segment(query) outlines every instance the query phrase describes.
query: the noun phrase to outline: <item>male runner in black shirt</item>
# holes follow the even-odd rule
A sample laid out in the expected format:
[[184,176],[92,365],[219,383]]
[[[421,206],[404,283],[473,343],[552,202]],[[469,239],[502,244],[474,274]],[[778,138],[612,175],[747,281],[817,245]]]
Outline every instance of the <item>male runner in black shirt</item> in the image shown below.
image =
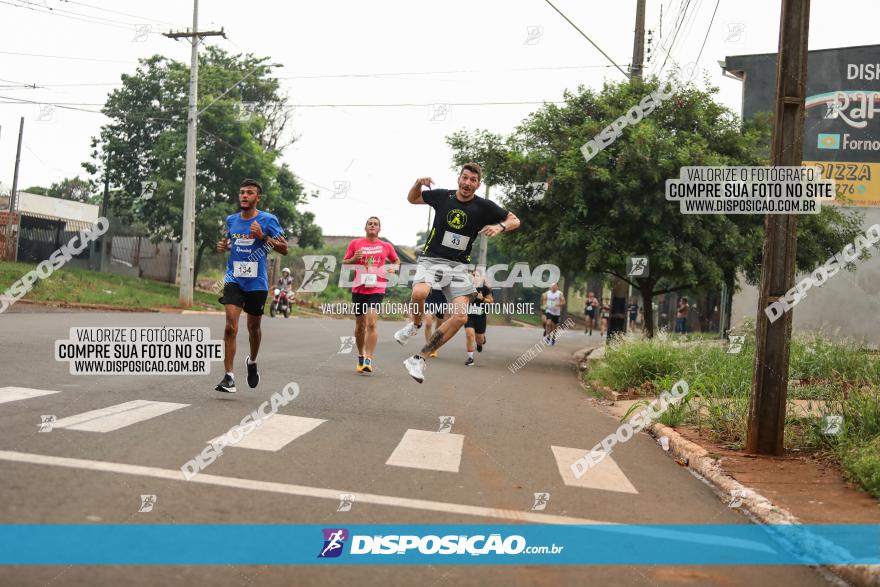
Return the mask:
[[458,190],[432,189],[422,191],[422,187],[430,187],[435,182],[429,177],[418,178],[406,197],[411,204],[427,204],[435,209],[433,228],[419,258],[419,267],[413,283],[412,303],[414,307],[413,320],[395,334],[395,338],[401,345],[418,332],[421,325],[425,300],[431,289],[431,282],[437,282],[453,307],[450,317],[434,333],[421,352],[407,359],[404,364],[410,375],[419,383],[423,382],[426,358],[456,334],[467,321],[467,309],[476,292],[470,273],[470,255],[474,238],[479,234],[492,237],[500,233],[515,230],[520,226],[520,221],[514,214],[488,200],[474,195],[481,181],[481,167],[473,162],[463,166],[458,179]]
[[476,298],[469,308],[467,322],[465,327],[466,337],[466,347],[467,357],[465,365],[471,367],[474,363],[474,346],[478,352],[482,352],[482,348],[486,341],[485,335],[487,324],[486,305],[494,302],[491,288],[486,284],[485,277],[481,275],[479,270],[475,270],[473,274],[477,291]]

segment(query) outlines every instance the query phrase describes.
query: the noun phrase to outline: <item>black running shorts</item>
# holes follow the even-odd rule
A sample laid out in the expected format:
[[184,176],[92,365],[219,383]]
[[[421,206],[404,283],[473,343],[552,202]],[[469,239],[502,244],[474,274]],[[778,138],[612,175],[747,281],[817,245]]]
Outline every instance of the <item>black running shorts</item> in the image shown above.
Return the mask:
[[487,327],[487,321],[486,314],[485,313],[481,314],[469,314],[467,319],[466,328],[473,328],[476,334],[485,334]]
[[435,314],[437,318],[442,320],[444,317],[444,312],[440,311],[429,311],[432,309],[437,310],[442,308],[444,304],[447,304],[447,300],[441,289],[432,289],[425,301],[426,313],[431,313]]
[[265,290],[247,291],[243,291],[237,283],[226,283],[224,287],[223,294],[219,301],[223,305],[234,305],[243,308],[246,314],[257,316],[262,316],[264,313],[264,307],[269,292]]
[[354,312],[356,316],[363,315],[369,312],[369,310],[378,310],[377,306],[379,306],[383,301],[385,294],[381,293],[366,294],[362,293],[352,292],[352,303],[354,307]]

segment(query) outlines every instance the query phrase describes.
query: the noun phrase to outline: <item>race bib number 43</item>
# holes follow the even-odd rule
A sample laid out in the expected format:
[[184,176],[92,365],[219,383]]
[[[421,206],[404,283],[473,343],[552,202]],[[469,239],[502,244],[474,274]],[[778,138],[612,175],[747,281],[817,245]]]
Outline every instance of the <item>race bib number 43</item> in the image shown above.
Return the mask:
[[466,236],[457,234],[449,231],[445,231],[442,241],[442,245],[458,250],[466,250],[469,242],[470,238]]
[[253,278],[257,277],[258,267],[258,262],[243,262],[237,261],[233,263],[233,273],[234,277],[249,278]]

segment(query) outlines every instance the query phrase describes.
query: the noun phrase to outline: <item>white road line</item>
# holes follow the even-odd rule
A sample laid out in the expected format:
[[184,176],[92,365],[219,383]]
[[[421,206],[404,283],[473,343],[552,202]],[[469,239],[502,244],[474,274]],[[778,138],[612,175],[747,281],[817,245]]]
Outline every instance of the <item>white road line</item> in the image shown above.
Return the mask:
[[10,402],[37,397],[61,393],[60,391],[50,390],[45,390],[17,387],[4,387],[0,389],[0,404]]
[[386,465],[452,472],[458,472],[460,464],[464,436],[459,434],[434,432],[414,429],[408,429],[386,462]]
[[65,428],[73,430],[96,432],[109,432],[165,414],[188,406],[188,404],[142,400],[134,400],[103,408],[90,411],[57,420],[54,424],[54,428]]
[[[241,441],[228,447],[255,449],[267,451],[278,451],[289,443],[316,428],[327,420],[295,416],[275,414],[270,418],[263,420],[259,427],[255,428],[251,433],[243,437]],[[230,435],[234,437],[239,436],[230,430]],[[208,443],[214,443],[218,438],[214,438]],[[243,427],[235,426],[236,430]]]
[[0,450],[0,461],[15,462],[148,477],[195,484],[200,484],[247,490],[325,499],[338,502],[341,494],[354,494],[358,504],[369,504],[461,515],[500,519],[512,522],[551,524],[593,524],[614,525],[612,523],[574,517],[460,504],[365,493],[354,490],[331,489],[212,475],[204,472],[185,482],[180,470],[44,455]]
[[637,494],[638,492],[617,464],[611,457],[607,456],[595,466],[587,470],[583,476],[576,480],[569,466],[590,451],[583,449],[551,446],[559,471],[566,485],[585,488]]

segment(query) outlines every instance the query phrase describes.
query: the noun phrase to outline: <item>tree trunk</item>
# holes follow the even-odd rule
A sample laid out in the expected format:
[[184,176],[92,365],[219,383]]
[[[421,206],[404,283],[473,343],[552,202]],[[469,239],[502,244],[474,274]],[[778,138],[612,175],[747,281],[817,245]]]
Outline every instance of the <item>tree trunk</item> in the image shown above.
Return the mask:
[[[505,287],[501,291],[501,299],[503,305],[510,302],[512,288]],[[507,325],[512,324],[512,316],[508,313],[504,313],[504,320]]]
[[653,338],[654,334],[653,299],[653,287],[654,283],[648,278],[637,279],[643,304],[644,335],[649,339]]
[[726,299],[722,300],[722,302],[725,306],[725,318],[724,323],[722,326],[722,338],[727,339],[732,322],[732,318],[731,314],[732,310],[732,301],[736,280],[735,274],[731,274],[727,276],[726,275],[727,293]]
[[565,301],[561,309],[561,316],[560,318],[563,323],[568,319],[568,304],[569,294],[574,277],[572,272],[568,272],[564,277],[563,294]]
[[609,339],[615,334],[622,334],[626,333],[626,311],[629,284],[621,278],[614,277],[612,281],[612,289],[610,309],[610,315],[607,333]]

